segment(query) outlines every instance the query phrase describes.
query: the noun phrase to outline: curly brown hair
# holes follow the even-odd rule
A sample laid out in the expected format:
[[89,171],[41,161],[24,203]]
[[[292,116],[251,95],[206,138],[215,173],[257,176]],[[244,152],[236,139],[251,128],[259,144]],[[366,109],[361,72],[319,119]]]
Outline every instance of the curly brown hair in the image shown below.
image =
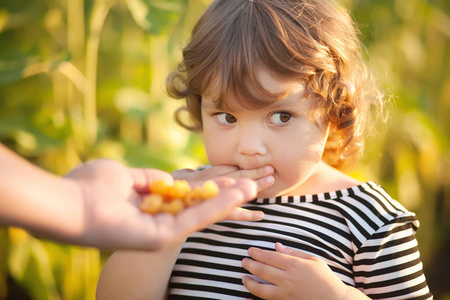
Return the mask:
[[[317,112],[321,119],[330,125],[330,132],[324,154],[324,160],[332,166],[342,169],[346,163],[357,161],[363,148],[363,136],[372,103],[380,103],[381,96],[361,54],[362,48],[357,36],[358,32],[348,12],[331,0],[216,0],[209,6],[193,28],[191,39],[183,50],[183,60],[179,65],[177,71],[170,74],[167,79],[166,87],[170,96],[180,99],[186,99],[186,106],[176,112],[176,119],[179,124],[192,131],[202,131],[201,108],[202,96],[211,84],[218,82],[218,107],[226,106],[226,95],[232,94],[245,105],[264,106],[264,99],[281,97],[270,93],[259,84],[256,74],[261,67],[271,71],[277,77],[288,80],[298,80],[304,82],[308,93],[308,98],[313,99],[312,109]],[[189,121],[182,117],[183,111],[188,113]]]

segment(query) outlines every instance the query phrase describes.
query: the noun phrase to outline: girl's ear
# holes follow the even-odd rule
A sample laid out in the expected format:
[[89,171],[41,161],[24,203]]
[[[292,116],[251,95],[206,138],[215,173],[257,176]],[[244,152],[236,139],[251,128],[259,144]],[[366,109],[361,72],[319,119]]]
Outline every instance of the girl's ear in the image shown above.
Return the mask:
[[337,125],[332,123],[333,122],[328,122],[326,133],[326,139],[327,143],[326,148],[333,148],[337,149],[341,139],[339,129],[338,131]]
[[336,159],[338,159],[338,155],[336,155],[337,152],[339,148],[340,138],[339,132],[336,125],[331,122],[327,122],[329,123],[326,125],[325,140],[326,140],[324,152],[322,156],[322,160],[323,159],[329,164],[333,166],[337,163]]
[[332,123],[328,121],[325,125],[326,127],[325,137],[327,141],[328,141],[328,140],[330,136],[331,135],[336,132],[336,128],[337,129],[335,124],[332,124]]

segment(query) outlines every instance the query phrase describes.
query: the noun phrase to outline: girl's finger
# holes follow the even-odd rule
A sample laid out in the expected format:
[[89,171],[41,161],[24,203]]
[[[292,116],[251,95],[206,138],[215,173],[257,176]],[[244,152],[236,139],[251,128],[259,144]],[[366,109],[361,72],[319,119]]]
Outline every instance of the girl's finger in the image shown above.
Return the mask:
[[292,258],[285,254],[273,251],[258,249],[260,248],[251,247],[248,251],[250,257],[259,262],[263,264],[271,266],[278,269],[284,270],[288,270],[288,269],[292,262]]
[[315,257],[310,255],[306,253],[301,251],[295,250],[291,248],[286,247],[282,244],[278,242],[275,244],[275,248],[278,253],[281,253],[297,257],[303,259],[315,259]]
[[256,182],[258,192],[263,190],[273,185],[274,181],[274,177],[272,176],[266,176],[268,177],[264,177],[257,180],[255,180],[255,184]]
[[242,261],[242,267],[248,271],[252,274],[265,281],[269,283],[278,284],[281,279],[285,277],[285,271],[269,265],[260,262],[249,258],[244,258]]
[[200,175],[201,174],[203,179],[213,179],[219,177],[225,176],[226,177],[231,177],[237,179],[241,179],[238,177],[233,176],[229,175],[231,174],[237,170],[238,170],[238,166],[226,165],[220,165],[218,166],[213,166],[209,168],[199,171],[195,172]]
[[174,179],[181,180],[186,179],[195,172],[194,170],[185,168],[186,169],[179,169],[172,171],[171,175],[172,175]]
[[230,173],[229,176],[237,178],[247,178],[255,180],[270,176],[274,173],[274,169],[272,166],[268,165],[263,167],[249,170],[240,170]]
[[181,169],[172,171],[172,176],[176,179],[182,179],[190,181],[201,181],[205,180],[212,179],[223,176],[232,177],[236,179],[240,178],[236,176],[230,176],[229,174],[234,172],[238,170],[238,166],[224,165],[215,166],[204,169],[199,171],[195,171],[191,169]]
[[274,299],[277,294],[278,296],[278,288],[276,285],[260,283],[252,279],[248,276],[243,276],[242,281],[244,285],[249,291],[249,292],[258,297],[265,299]]

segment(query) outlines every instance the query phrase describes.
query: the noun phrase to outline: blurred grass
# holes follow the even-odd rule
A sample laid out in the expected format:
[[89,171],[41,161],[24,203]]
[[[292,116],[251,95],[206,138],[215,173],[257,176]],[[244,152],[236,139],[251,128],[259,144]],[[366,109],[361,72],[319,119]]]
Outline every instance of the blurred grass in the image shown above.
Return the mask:
[[[132,166],[158,168],[168,171],[180,167],[194,167],[207,161],[199,138],[180,129],[173,120],[173,112],[180,103],[168,98],[163,91],[165,77],[180,59],[180,49],[195,21],[210,0],[35,0],[0,1],[0,141],[34,163],[56,174],[64,174],[80,162],[99,157],[113,158]],[[361,29],[361,37],[368,53],[367,57],[379,72],[381,85],[393,96],[388,125],[378,125],[378,134],[369,138],[361,165],[352,174],[362,180],[374,180],[379,182],[404,205],[417,213],[421,223],[417,236],[429,284],[437,299],[450,299],[449,254],[450,248],[450,157],[450,3],[445,0],[383,0],[377,1],[355,0],[340,0],[350,10]],[[40,299],[94,299],[95,285],[105,255],[97,250],[57,244],[37,239],[20,230],[3,228],[0,232],[0,299]]]

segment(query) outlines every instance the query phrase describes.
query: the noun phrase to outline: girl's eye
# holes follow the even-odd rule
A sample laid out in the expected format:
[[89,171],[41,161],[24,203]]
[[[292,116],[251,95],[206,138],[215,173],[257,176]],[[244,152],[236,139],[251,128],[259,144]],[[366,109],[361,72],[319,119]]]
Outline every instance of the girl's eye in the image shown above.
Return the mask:
[[273,124],[284,124],[288,122],[291,118],[293,116],[289,113],[285,112],[279,112],[272,114],[270,117],[269,122]]
[[215,116],[217,120],[220,124],[228,124],[235,123],[237,121],[235,117],[233,115],[226,113],[217,113]]

